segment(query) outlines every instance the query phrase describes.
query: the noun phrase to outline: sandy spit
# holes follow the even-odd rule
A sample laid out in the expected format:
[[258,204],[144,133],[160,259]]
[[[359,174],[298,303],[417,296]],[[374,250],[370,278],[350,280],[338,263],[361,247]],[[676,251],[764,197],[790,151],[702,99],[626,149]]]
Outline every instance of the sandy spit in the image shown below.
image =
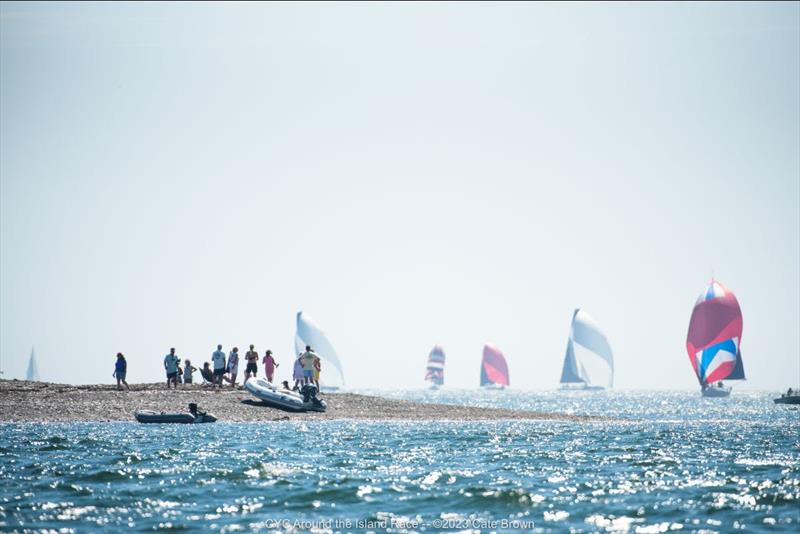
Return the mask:
[[163,384],[132,384],[130,391],[118,391],[115,385],[71,385],[13,380],[0,380],[0,422],[69,422],[92,421],[134,421],[134,412],[138,410],[175,411],[185,412],[189,402],[197,402],[201,409],[213,414],[222,422],[255,422],[291,420],[434,421],[538,420],[592,421],[600,418],[562,414],[419,403],[348,393],[323,393],[322,398],[329,404],[326,413],[292,413],[261,405],[245,389],[227,386],[221,391],[198,385],[179,385],[177,389],[167,390]]

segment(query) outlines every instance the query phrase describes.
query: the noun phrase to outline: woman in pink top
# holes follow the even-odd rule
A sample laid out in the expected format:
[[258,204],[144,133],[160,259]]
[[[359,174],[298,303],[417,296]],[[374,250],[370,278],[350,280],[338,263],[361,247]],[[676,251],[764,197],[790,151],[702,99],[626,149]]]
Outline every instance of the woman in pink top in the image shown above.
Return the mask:
[[280,365],[276,363],[272,355],[272,350],[267,350],[263,359],[263,363],[265,368],[265,371],[268,382],[272,383],[275,369]]

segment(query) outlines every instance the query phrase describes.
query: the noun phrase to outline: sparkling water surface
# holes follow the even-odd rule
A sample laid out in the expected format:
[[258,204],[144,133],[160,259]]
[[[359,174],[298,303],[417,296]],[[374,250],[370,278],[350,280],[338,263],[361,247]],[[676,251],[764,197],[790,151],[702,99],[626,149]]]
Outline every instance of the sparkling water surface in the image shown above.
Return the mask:
[[798,532],[800,528],[800,411],[771,403],[772,394],[736,392],[728,399],[703,399],[695,392],[586,392],[447,391],[404,391],[380,392],[393,398],[607,416],[614,420],[594,422],[538,421],[369,423],[348,421],[194,425],[141,425],[134,423],[0,424],[0,531],[63,529],[79,532],[172,529],[186,530],[331,531],[506,531],[729,532],[734,530]]

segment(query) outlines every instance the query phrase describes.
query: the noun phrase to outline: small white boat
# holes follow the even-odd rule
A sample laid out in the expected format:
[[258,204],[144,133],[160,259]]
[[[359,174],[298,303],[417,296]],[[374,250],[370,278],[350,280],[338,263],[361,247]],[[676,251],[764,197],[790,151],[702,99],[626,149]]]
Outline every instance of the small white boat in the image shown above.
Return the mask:
[[189,413],[181,412],[160,412],[149,410],[142,410],[135,412],[135,417],[138,422],[143,423],[165,423],[188,424],[213,423],[217,421],[216,417],[212,414],[198,411],[196,403],[189,403]]
[[269,406],[289,411],[299,412],[308,411],[317,411],[322,412],[326,411],[327,406],[325,402],[316,397],[317,391],[315,386],[309,384],[303,387],[300,394],[296,392],[276,387],[264,378],[253,378],[248,380],[245,385],[245,389],[254,396]]

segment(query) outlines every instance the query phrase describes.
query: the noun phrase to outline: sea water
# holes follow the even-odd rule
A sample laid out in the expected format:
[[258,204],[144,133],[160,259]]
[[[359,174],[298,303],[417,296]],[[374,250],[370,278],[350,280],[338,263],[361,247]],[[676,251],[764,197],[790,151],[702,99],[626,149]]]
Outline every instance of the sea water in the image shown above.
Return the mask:
[[77,532],[167,529],[233,531],[430,531],[729,532],[734,530],[799,532],[800,526],[800,412],[790,407],[773,405],[770,394],[736,392],[729,399],[702,399],[697,392],[589,392],[451,391],[381,392],[395,398],[605,416],[611,419],[594,422],[546,421],[440,422],[278,422],[251,424],[141,425],[134,423],[0,424],[0,531],[58,529]]

